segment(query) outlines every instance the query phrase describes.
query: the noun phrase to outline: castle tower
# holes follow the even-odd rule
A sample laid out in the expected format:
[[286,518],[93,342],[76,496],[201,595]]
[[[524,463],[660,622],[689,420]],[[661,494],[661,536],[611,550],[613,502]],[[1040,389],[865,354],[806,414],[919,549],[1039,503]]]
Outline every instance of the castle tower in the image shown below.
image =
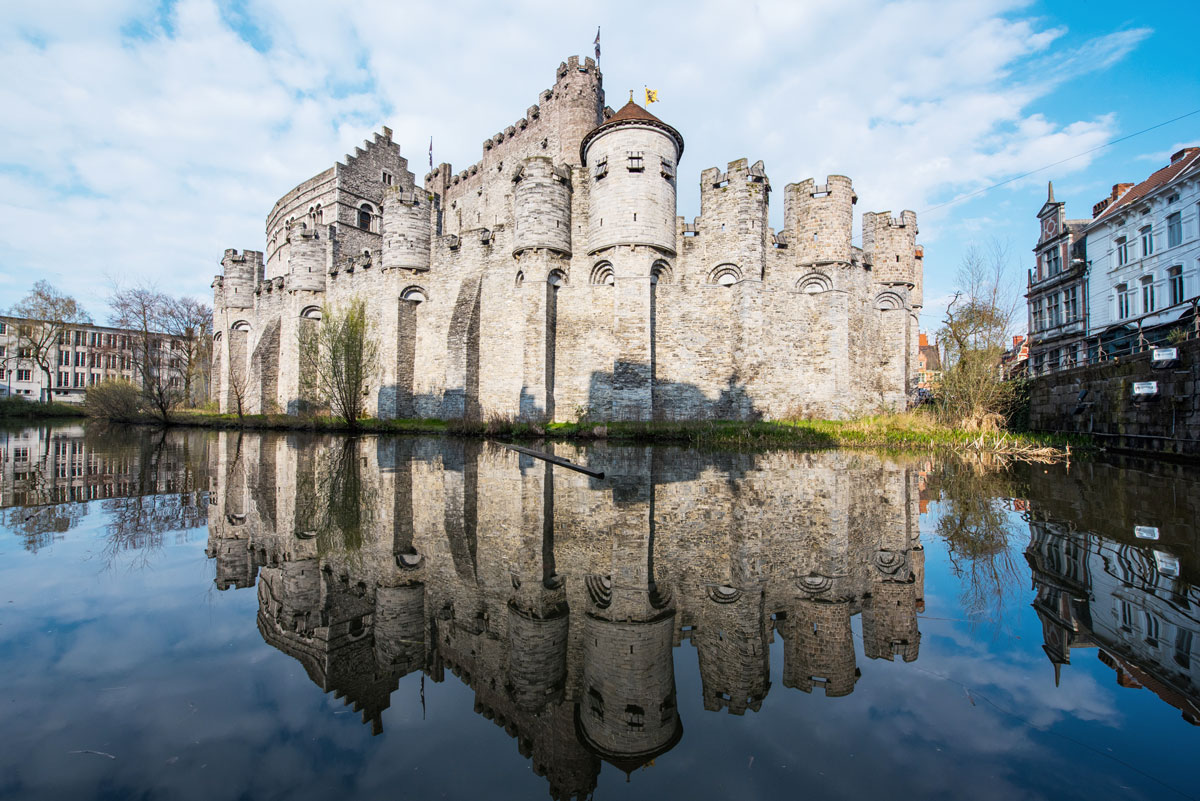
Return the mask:
[[312,292],[325,291],[326,259],[327,249],[325,241],[320,239],[315,228],[310,229],[306,222],[297,221],[288,225],[286,234],[289,247],[287,287],[292,290],[303,290]]
[[385,190],[383,199],[382,226],[382,266],[383,270],[400,269],[426,271],[430,269],[432,199],[423,191],[406,191],[402,186],[396,185]]
[[554,116],[558,135],[559,152],[555,163],[573,165],[583,163],[576,158],[582,158],[579,143],[601,123],[604,106],[603,80],[598,66],[592,58],[586,56],[582,61],[576,56],[572,56],[558,66],[551,100],[543,104],[546,112]]
[[852,252],[853,205],[858,201],[850,178],[840,175],[830,175],[824,184],[819,185],[811,178],[796,184],[789,184],[785,188],[784,228],[788,245],[795,252],[800,265],[817,266],[828,264],[850,264]]
[[782,627],[785,641],[783,685],[811,693],[814,687],[823,687],[826,697],[840,697],[852,693],[860,673],[856,666],[851,619],[851,605],[849,600],[835,599],[829,601],[801,598],[788,611],[787,618]]
[[555,166],[549,157],[534,156],[525,159],[514,175],[514,215],[515,227],[513,250],[517,271],[522,277],[521,290],[525,315],[523,375],[520,414],[523,418],[554,417],[554,381],[558,291],[568,273],[571,253],[571,175],[568,167]]
[[254,307],[254,292],[257,285],[264,277],[263,252],[247,250],[239,255],[237,249],[227,249],[222,260],[223,275],[221,279],[223,307],[231,309],[249,309]]
[[676,256],[676,168],[684,146],[680,133],[631,101],[607,121],[587,134],[581,144],[581,158],[590,182],[587,252],[596,261],[610,264],[614,286],[613,331],[616,347],[612,379],[612,420],[647,420],[653,416],[652,389],[654,370],[653,361],[654,263]]
[[761,160],[750,166],[746,158],[728,163],[725,173],[715,167],[704,170],[701,175],[701,207],[699,239],[705,250],[704,270],[710,271],[722,262],[734,263],[743,279],[758,281],[764,280],[768,235],[768,197],[771,187]]
[[898,218],[893,218],[888,211],[873,213],[868,212],[863,214],[863,246],[864,256],[871,264],[875,280],[888,285],[905,285],[910,289],[909,298],[912,306],[919,309],[922,305],[922,273],[920,257],[916,243],[918,231],[916,213],[905,209]]

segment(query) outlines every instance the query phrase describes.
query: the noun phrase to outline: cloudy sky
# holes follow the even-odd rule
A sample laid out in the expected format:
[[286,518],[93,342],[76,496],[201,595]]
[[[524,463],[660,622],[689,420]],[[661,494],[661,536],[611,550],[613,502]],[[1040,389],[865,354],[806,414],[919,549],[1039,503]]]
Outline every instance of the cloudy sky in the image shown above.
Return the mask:
[[[966,195],[1200,108],[1200,74],[1195,65],[1196,5],[1182,2],[1031,3],[1007,0],[877,2],[873,0],[574,4],[533,0],[500,3],[270,0],[107,0],[103,3],[52,1],[7,6],[0,28],[0,306],[6,309],[42,277],[80,298],[99,322],[108,318],[105,296],[111,281],[154,281],[163,291],[205,297],[225,247],[263,249],[265,216],[279,195],[340,159],[381,125],[389,125],[420,176],[432,135],[436,159],[464,167],[480,158],[482,140],[521,117],[568,54],[590,55],[597,25],[602,26],[603,68],[609,104],[619,108],[629,88],[656,87],[661,101],[652,110],[683,132],[688,148],[680,169],[679,213],[689,219],[699,212],[698,173],[740,157],[764,160],[774,186],[836,172],[854,178],[860,211],[917,209],[926,253],[926,328],[935,330],[964,248],[994,235],[1011,243],[1015,277],[1027,269],[1047,178],[1072,215],[1085,216],[1115,181],[1139,180],[1163,164],[1178,145],[1200,142],[1200,113],[956,203]],[[771,221],[781,223],[783,196],[777,192]]]

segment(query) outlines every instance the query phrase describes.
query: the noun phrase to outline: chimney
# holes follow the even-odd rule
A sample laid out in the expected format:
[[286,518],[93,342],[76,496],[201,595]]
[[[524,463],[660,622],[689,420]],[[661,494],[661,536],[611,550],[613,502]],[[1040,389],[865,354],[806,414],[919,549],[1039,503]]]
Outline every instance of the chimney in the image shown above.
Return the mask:
[[1170,163],[1173,164],[1184,158],[1200,153],[1200,148],[1196,147],[1190,147],[1188,148],[1183,148],[1171,156]]
[[919,347],[928,347],[928,338],[926,333],[919,333]]
[[1024,335],[1015,335],[1012,337],[1013,343],[1013,349],[1015,350],[1019,349],[1022,344],[1024,340]]

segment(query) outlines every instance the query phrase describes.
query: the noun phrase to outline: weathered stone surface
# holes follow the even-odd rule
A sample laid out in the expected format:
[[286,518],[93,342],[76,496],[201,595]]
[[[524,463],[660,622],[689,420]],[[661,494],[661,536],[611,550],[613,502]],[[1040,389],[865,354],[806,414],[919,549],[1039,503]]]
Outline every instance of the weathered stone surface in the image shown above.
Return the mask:
[[529,419],[769,419],[797,415],[837,418],[869,411],[904,408],[914,380],[922,273],[914,212],[864,214],[864,249],[852,246],[854,187],[845,175],[787,185],[784,230],[778,235],[768,225],[769,180],[762,164],[741,159],[701,173],[701,214],[690,225],[676,215],[676,179],[683,137],[636,107],[606,124],[601,74],[591,58],[561,63],[555,83],[522,118],[485,141],[481,161],[455,174],[446,163],[430,171],[420,189],[387,128],[339,164],[285,194],[267,218],[267,253],[227,251],[215,288],[214,390],[227,412],[234,387],[245,385],[247,412],[300,409],[299,323],[355,297],[365,298],[381,357],[367,412],[382,417],[518,416]]

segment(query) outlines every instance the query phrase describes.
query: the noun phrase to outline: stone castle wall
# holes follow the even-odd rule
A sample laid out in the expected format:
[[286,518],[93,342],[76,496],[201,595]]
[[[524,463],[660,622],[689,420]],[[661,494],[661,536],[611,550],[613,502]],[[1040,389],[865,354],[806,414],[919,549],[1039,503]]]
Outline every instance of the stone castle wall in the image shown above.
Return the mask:
[[[346,159],[285,195],[268,217],[266,257],[229,251],[213,290],[220,342],[214,350],[214,388],[225,412],[240,393],[246,412],[301,409],[298,350],[301,323],[355,299],[365,299],[381,357],[367,412],[383,417],[517,416],[528,419],[770,419],[796,414],[833,418],[905,406],[912,381],[921,278],[913,212],[864,216],[864,250],[851,245],[855,190],[843,175],[786,186],[784,231],[776,233],[768,224],[769,180],[762,165],[739,160],[701,175],[701,214],[689,224],[675,214],[676,179],[683,139],[632,103],[618,115],[605,108],[602,78],[593,60],[571,58],[558,67],[555,83],[522,118],[485,141],[481,161],[457,173],[446,163],[429,172],[419,190],[387,128]],[[364,203],[372,210],[364,231],[357,214]]]

